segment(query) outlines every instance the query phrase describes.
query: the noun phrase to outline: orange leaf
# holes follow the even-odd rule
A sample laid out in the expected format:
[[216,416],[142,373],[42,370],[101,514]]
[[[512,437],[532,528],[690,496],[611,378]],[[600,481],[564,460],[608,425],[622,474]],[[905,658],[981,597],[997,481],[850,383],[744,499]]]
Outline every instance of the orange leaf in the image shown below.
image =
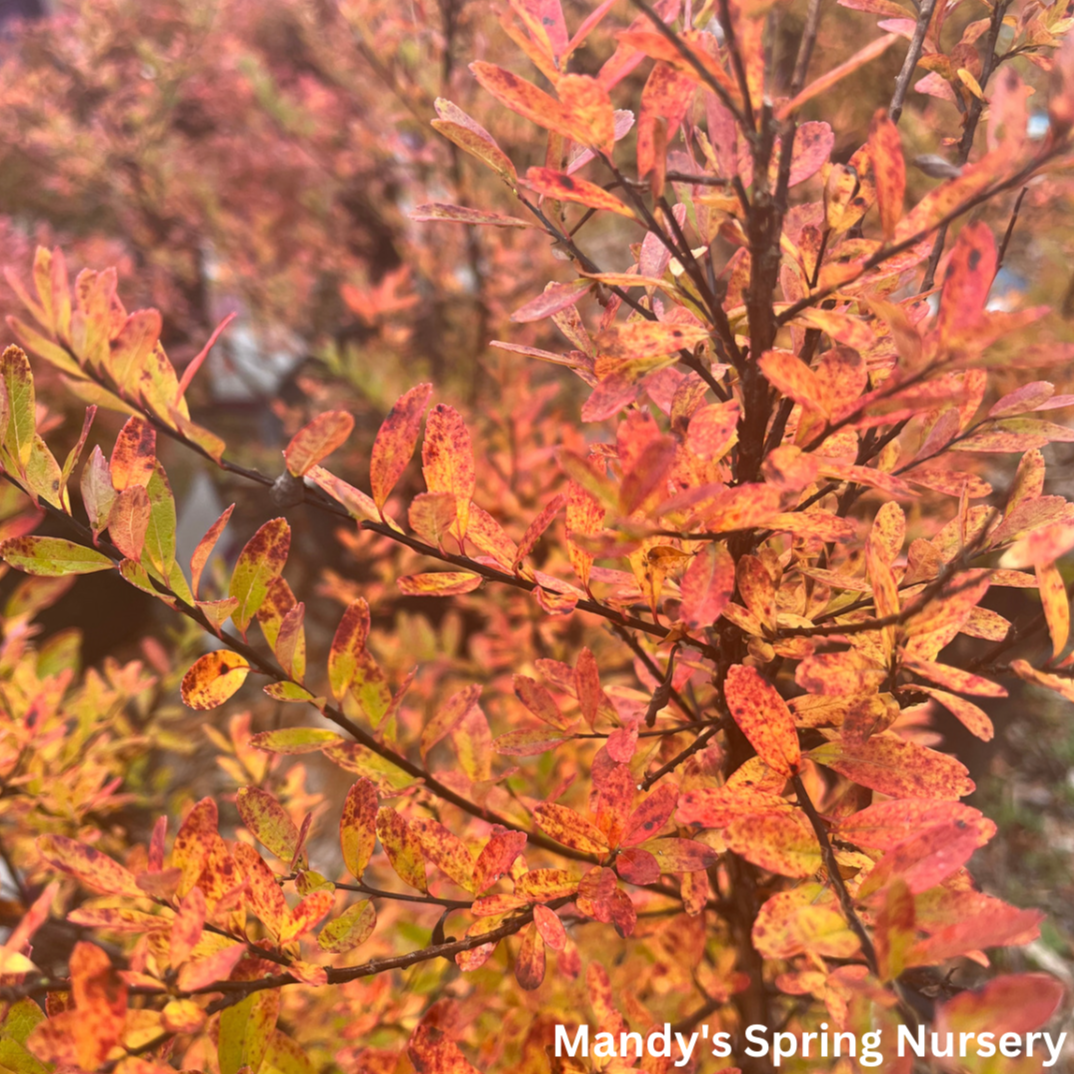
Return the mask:
[[728,672],[725,688],[727,703],[732,715],[763,761],[776,771],[788,775],[794,774],[799,770],[801,757],[793,715],[784,700],[756,669],[745,665],[733,665]]
[[456,501],[459,540],[465,537],[468,526],[469,506],[475,489],[475,468],[470,434],[460,414],[455,408],[439,403],[428,416],[422,452],[423,472],[429,492],[449,492],[455,495]]
[[884,235],[889,241],[894,238],[896,228],[902,214],[906,183],[906,173],[901,142],[897,129],[883,108],[874,115],[870,128],[868,147],[873,169],[873,179],[876,186],[877,200]]
[[955,758],[888,734],[874,735],[863,743],[831,742],[814,749],[807,755],[813,760],[864,786],[893,797],[928,798],[955,800],[974,792],[974,782],[968,778],[967,769]]
[[517,174],[513,164],[486,130],[458,107],[446,99],[438,98],[434,103],[439,118],[432,121],[432,126],[463,150],[486,164],[513,190],[517,183]]
[[519,985],[523,990],[532,991],[538,988],[544,979],[546,967],[546,960],[543,940],[535,927],[531,924],[521,931],[521,944],[515,964],[515,975]]
[[78,1016],[72,1024],[79,1063],[84,1070],[95,1070],[104,1062],[112,1048],[118,1043],[127,1014],[127,988],[105,952],[91,943],[77,942],[69,960],[72,996]]
[[576,141],[593,148],[598,152],[610,153],[613,149],[615,140],[615,116],[608,92],[597,79],[582,74],[567,74],[560,77],[556,84],[556,91],[561,103],[570,113],[570,121],[576,133],[570,136]]
[[978,835],[977,847],[985,845],[995,833],[997,827],[976,809],[956,802],[921,799],[896,799],[875,804],[853,814],[840,822],[837,830],[840,838],[861,847],[888,851],[911,838],[920,830],[954,822],[976,828]]
[[912,894],[920,894],[937,885],[961,868],[978,848],[978,830],[957,820],[925,829],[890,851],[876,863],[864,878],[857,892],[858,897],[864,899],[897,878],[905,883]]
[[552,838],[566,846],[587,853],[602,855],[607,853],[609,846],[604,834],[589,821],[570,808],[554,803],[544,802],[534,810],[534,817],[539,828]]
[[783,876],[803,878],[811,876],[818,871],[822,862],[820,847],[815,834],[806,819],[798,813],[738,817],[725,830],[724,837],[729,848],[754,864]]
[[290,914],[290,910],[274,874],[255,849],[244,843],[236,843],[233,849],[233,856],[246,882],[253,911],[274,937],[279,937]]
[[601,351],[610,357],[637,360],[672,355],[683,349],[691,349],[698,343],[706,341],[709,337],[709,331],[703,326],[698,325],[638,320],[613,326],[603,331],[598,337],[596,342]]
[[305,897],[290,913],[289,917],[282,926],[279,938],[281,943],[287,943],[311,929],[330,912],[334,904],[334,892],[322,889],[313,892]]
[[202,573],[221,535],[235,508],[235,503],[228,507],[212,525],[199,542],[191,558],[191,585],[192,593],[197,596]]
[[380,511],[409,461],[420,432],[421,420],[432,392],[432,384],[419,384],[405,393],[396,402],[382,424],[375,439],[370,460],[370,476],[373,499]]
[[539,194],[560,201],[567,201],[581,204],[594,209],[610,211],[634,219],[634,212],[616,196],[598,185],[582,178],[546,167],[531,167],[526,174],[526,185]]
[[559,730],[570,730],[575,721],[564,717],[551,693],[534,680],[524,675],[516,674],[513,681],[513,688],[516,696],[534,716]]
[[416,1027],[407,1048],[407,1053],[418,1074],[481,1074],[464,1056],[456,1044],[439,1028],[422,1023]]
[[485,62],[470,63],[470,70],[485,89],[513,111],[540,126],[563,135],[581,144],[610,150],[614,141],[614,118],[607,92],[588,76],[564,76],[560,81],[567,81],[567,101],[558,101],[531,83],[493,64]]
[[188,960],[202,936],[206,915],[206,904],[204,895],[200,888],[195,887],[190,890],[181,902],[170,932],[170,949],[169,960],[172,967],[177,968]]
[[1002,905],[942,928],[916,945],[909,954],[907,960],[909,965],[924,965],[933,964],[974,951],[986,948],[1028,943],[1039,935],[1039,925],[1046,915],[1039,910],[1020,910],[1012,906]]
[[321,413],[295,435],[283,452],[288,471],[294,476],[301,477],[314,465],[318,464],[346,441],[353,429],[354,419],[348,411],[334,410]]
[[983,316],[996,271],[998,257],[994,238],[990,229],[982,220],[963,227],[952,252],[945,275],[937,321],[937,331],[941,340],[949,346],[961,340],[978,326]]
[[467,572],[432,572],[400,577],[396,583],[402,593],[409,596],[425,596],[446,597],[459,595],[471,592],[479,587],[483,580],[481,576]]
[[126,421],[118,436],[109,462],[109,466],[113,487],[119,492],[133,485],[146,486],[152,476],[156,462],[155,452],[156,432],[152,425],[140,417],[132,416]]
[[956,695],[931,687],[918,685],[917,689],[931,696],[963,723],[970,732],[983,741],[991,741],[994,736],[994,728],[990,717],[978,706]]
[[138,898],[144,897],[144,893],[138,885],[133,874],[109,857],[92,847],[87,846],[61,835],[43,835],[38,841],[38,847],[42,856],[54,866],[74,876],[87,886],[103,893]]
[[780,350],[772,350],[763,354],[758,363],[766,378],[779,392],[805,407],[827,414],[823,390],[814,371],[790,351]]
[[1052,644],[1053,657],[1058,657],[1066,645],[1070,634],[1070,604],[1062,575],[1054,563],[1037,565],[1035,569],[1040,597]]
[[512,864],[525,847],[527,842],[527,836],[521,832],[500,830],[495,832],[480,852],[474,866],[473,881],[475,892],[480,893],[484,891],[510,870]]
[[187,706],[196,710],[206,710],[216,708],[228,700],[243,684],[250,670],[250,666],[245,658],[230,650],[217,650],[201,656],[184,676],[181,685],[182,699]]
[[367,601],[359,597],[346,608],[333,638],[327,661],[329,682],[333,695],[338,702],[344,697],[354,680],[357,673],[359,656],[364,651],[370,628],[370,613]]
[[425,861],[437,867],[455,883],[464,889],[474,891],[474,859],[460,838],[433,818],[419,817],[410,821],[411,828],[416,834]]

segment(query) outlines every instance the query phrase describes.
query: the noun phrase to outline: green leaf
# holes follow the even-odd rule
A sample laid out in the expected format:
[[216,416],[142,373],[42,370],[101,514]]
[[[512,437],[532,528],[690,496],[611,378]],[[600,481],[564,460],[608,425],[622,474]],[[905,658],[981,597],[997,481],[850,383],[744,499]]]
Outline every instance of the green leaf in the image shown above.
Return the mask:
[[218,1051],[218,1058],[221,1074],[238,1074],[240,1068],[247,1067],[249,1074],[257,1074],[262,1065],[275,1030],[279,1007],[280,995],[278,990],[264,990],[255,993],[221,1012]]
[[33,376],[27,356],[18,346],[8,346],[0,357],[0,377],[7,395],[9,407],[9,418],[4,438],[4,445],[11,457],[23,469],[29,464],[36,429],[35,396]]
[[296,826],[281,804],[268,792],[256,787],[248,786],[239,789],[236,799],[237,807],[243,822],[253,835],[272,853],[289,865],[293,859],[298,846],[299,834]]
[[319,751],[328,746],[346,741],[338,733],[323,729],[298,727],[283,729],[255,734],[249,742],[253,747],[268,752],[290,755],[307,753]]
[[[177,517],[175,503],[165,471],[158,461],[154,464],[153,472],[146,487],[150,502],[150,515],[143,552],[143,558],[165,578],[170,581],[175,557],[175,538]],[[188,590],[185,599],[190,600]]]
[[55,577],[71,574],[84,574],[107,570],[114,566],[112,560],[100,552],[61,538],[33,536],[26,536],[7,540],[0,544],[0,556],[11,566],[26,573],[40,576]]
[[318,944],[323,950],[334,953],[342,953],[353,949],[366,941],[373,932],[376,924],[376,914],[372,903],[368,900],[363,900],[350,907],[339,917],[325,925],[318,936]]

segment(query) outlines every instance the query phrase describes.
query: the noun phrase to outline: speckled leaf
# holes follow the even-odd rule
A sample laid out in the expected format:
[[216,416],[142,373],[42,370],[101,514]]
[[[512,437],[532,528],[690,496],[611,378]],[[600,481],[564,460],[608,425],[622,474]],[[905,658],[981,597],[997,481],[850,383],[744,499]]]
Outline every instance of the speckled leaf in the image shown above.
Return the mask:
[[372,935],[376,925],[376,913],[374,905],[370,900],[363,900],[351,906],[342,914],[325,925],[318,936],[318,944],[322,950],[334,953],[341,953],[349,951],[361,945]]
[[352,785],[343,803],[340,820],[340,841],[344,864],[354,877],[360,881],[375,848],[378,802],[375,785],[369,779],[360,779]]
[[28,574],[47,577],[58,577],[70,574],[84,574],[110,569],[114,566],[112,560],[100,552],[61,538],[28,536],[12,538],[0,544],[0,557],[11,566]]
[[187,706],[196,710],[207,710],[219,707],[231,697],[243,684],[250,670],[250,666],[245,657],[229,650],[215,650],[200,657],[184,676],[181,685],[182,699]]
[[270,581],[280,575],[286,562],[290,546],[291,528],[285,518],[275,518],[262,525],[245,546],[239,556],[230,582],[228,595],[237,599],[239,603],[233,620],[244,636],[251,621],[266,597]]
[[291,864],[298,846],[299,834],[296,826],[287,812],[272,794],[258,787],[248,786],[239,789],[236,798],[236,804],[243,822],[249,831],[270,851],[287,865]]
[[376,821],[376,833],[395,872],[407,884],[424,892],[428,891],[425,864],[422,854],[420,839],[406,819],[391,807],[380,807]]
[[771,684],[766,681],[755,668],[744,665],[733,665],[729,670],[725,687],[728,706],[736,722],[764,761],[774,770],[789,775],[796,773],[800,765],[800,752],[794,719],[786,703]]
[[288,471],[296,477],[301,477],[313,466],[319,463],[345,443],[354,427],[354,419],[348,411],[334,410],[321,413],[295,435],[283,452]]

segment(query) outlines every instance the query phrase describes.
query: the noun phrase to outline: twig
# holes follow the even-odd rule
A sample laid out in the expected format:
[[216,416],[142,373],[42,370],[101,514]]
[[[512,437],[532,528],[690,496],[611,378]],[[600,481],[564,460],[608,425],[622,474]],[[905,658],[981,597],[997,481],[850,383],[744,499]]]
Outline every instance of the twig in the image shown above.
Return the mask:
[[997,256],[996,274],[997,276],[1003,265],[1018,219],[1023,200],[1029,187],[1023,187],[1017,198]]
[[[698,75],[705,84],[731,113],[739,124],[745,126],[746,122],[742,112],[737,106],[726,90],[713,76],[691,51],[644,0],[631,0],[634,6],[646,16],[658,33],[671,43]],[[747,99],[746,108],[750,107]]]
[[[997,0],[991,15],[990,27],[984,43],[985,54],[982,65],[982,73],[979,82],[982,92],[986,90],[990,78],[1000,61],[995,54],[995,47],[1003,27],[1003,21],[1011,0]],[[956,162],[960,168],[967,163],[971,152],[978,124],[984,109],[984,101],[974,95],[968,110]],[[931,290],[934,284],[935,276],[945,245],[947,226],[945,223],[937,234],[920,291],[924,293]]]
[[873,975],[878,976],[878,964],[874,945],[855,909],[854,904],[840,873],[837,860],[824,823],[809,795],[800,776],[795,774],[792,781],[800,805],[808,817],[821,848],[822,855],[829,877],[849,926],[858,938],[866,961]]
[[939,229],[943,229],[960,216],[1006,190],[1025,182],[1034,172],[1063,151],[1064,143],[1056,143],[1047,148],[1037,157],[1015,174],[993,184],[954,208],[932,225],[899,242],[883,247],[863,262],[854,276],[822,289],[799,300],[777,315],[777,323],[782,326],[794,319],[798,314],[830,296],[886,261],[923,241]]
[[673,771],[689,758],[704,748],[714,736],[726,726],[729,718],[724,716],[703,730],[694,742],[654,772],[646,776],[639,786],[641,791],[647,791],[657,782],[666,775]]
[[896,87],[889,108],[889,116],[893,123],[898,124],[911,81],[922,51],[924,42],[936,5],[936,0],[923,0],[919,9],[913,36],[901,70],[896,80]]

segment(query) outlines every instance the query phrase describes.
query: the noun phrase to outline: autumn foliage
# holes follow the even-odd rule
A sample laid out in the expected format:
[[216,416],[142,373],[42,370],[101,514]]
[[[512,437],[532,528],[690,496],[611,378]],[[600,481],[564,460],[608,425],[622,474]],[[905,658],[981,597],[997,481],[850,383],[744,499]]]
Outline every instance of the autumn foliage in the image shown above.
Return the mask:
[[[293,190],[313,163],[334,178],[320,220],[282,213],[256,146],[276,146],[273,123],[252,124],[245,156],[206,154],[204,190],[192,158],[176,187],[164,134],[158,173],[117,166],[142,144],[120,121],[161,89],[133,90],[138,50],[116,44],[117,83],[97,97],[111,163],[81,161],[29,132],[59,94],[50,65],[0,70],[30,160],[66,190],[124,184],[107,202],[126,250],[149,237],[156,256],[128,286],[165,295],[167,308],[126,309],[114,267],[70,272],[61,246],[7,267],[14,309],[0,365],[0,553],[7,570],[0,666],[0,855],[17,897],[3,905],[10,931],[0,950],[0,1066],[10,1071],[451,1074],[483,1070],[672,1069],[676,1058],[580,1062],[551,1055],[554,1024],[644,1032],[663,1023],[730,1033],[733,1059],[693,1058],[700,1070],[771,1070],[743,1050],[743,1028],[755,1023],[795,1033],[941,1025],[969,1031],[1039,1030],[1064,1006],[1063,985],[1042,973],[982,973],[1039,934],[1044,915],[978,890],[966,866],[997,826],[970,804],[971,774],[927,726],[941,709],[981,741],[994,736],[989,706],[1018,684],[1074,703],[1069,595],[1060,560],[1074,548],[1074,504],[1045,490],[1048,445],[1072,442],[1069,328],[1045,305],[996,299],[995,281],[1027,217],[1068,196],[1074,120],[1073,22],[1060,4],[869,0],[572,5],[513,0],[466,73],[441,40],[446,82],[481,100],[481,115],[392,82],[421,118],[445,178],[409,204],[407,265],[384,283],[345,209],[390,154],[391,122],[345,92],[377,50],[346,51],[329,72],[332,18],[343,17],[361,44],[362,5],[330,14],[295,5],[317,74],[296,76],[266,112],[288,131]],[[202,324],[193,223],[214,220],[219,255],[250,308],[295,330],[323,331],[317,289],[338,291],[379,347],[411,337],[400,327],[449,253],[472,269],[487,357],[486,407],[470,407],[415,375],[368,431],[323,385],[267,474],[200,416],[205,364],[230,327]],[[106,572],[156,601],[172,647],[147,639],[139,657],[81,669],[75,633],[41,634],[38,617],[93,572]],[[194,463],[252,491],[259,515],[228,556],[234,504],[180,557],[174,476]],[[158,79],[206,78],[201,104],[221,123],[253,63],[238,30],[218,43],[235,81],[214,85],[188,48],[191,25],[169,7],[152,26]],[[152,779],[154,751],[178,749],[177,700],[219,753],[218,792],[200,799]],[[355,575],[303,561],[295,532],[304,518],[335,530]],[[948,121],[943,160],[908,169],[907,124],[919,145],[926,117]],[[177,240],[150,194],[190,184]],[[880,107],[861,115],[845,103],[867,78],[881,87]],[[1040,1070],[1037,1059],[963,1061],[970,1072]],[[409,41],[375,10],[373,36],[403,53]],[[249,203],[226,184],[240,171],[265,194]],[[859,1070],[848,1057],[794,1068]],[[912,1061],[889,1054],[881,1069],[910,1074]],[[160,340],[171,332],[184,356],[173,364]],[[356,143],[334,139],[342,116]]]

